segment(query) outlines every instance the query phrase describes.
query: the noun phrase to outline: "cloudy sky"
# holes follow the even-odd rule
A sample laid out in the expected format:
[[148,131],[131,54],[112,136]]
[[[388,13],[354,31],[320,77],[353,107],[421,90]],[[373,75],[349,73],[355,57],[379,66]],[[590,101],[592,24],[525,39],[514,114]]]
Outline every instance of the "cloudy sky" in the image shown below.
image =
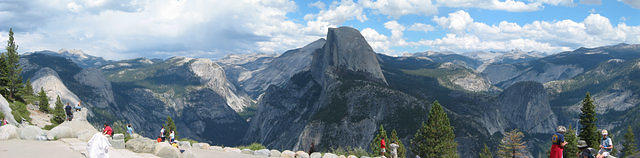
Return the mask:
[[0,41],[6,41],[9,28],[13,28],[21,53],[42,50],[79,49],[88,54],[113,59],[123,59],[137,57],[157,57],[186,56],[218,58],[230,53],[279,53],[302,46],[325,36],[328,27],[349,26],[359,29],[375,50],[379,53],[394,55],[432,50],[437,51],[471,52],[476,51],[507,51],[515,49],[553,53],[584,47],[594,47],[622,43],[640,44],[640,0],[343,0],[337,1],[241,0],[29,0],[0,0]]

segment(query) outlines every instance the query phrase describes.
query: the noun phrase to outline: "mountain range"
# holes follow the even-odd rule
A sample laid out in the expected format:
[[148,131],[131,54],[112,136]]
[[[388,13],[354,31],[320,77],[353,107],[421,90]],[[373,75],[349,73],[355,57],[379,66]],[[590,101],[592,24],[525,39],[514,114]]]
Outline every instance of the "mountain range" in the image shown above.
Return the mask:
[[168,115],[176,121],[179,136],[219,145],[236,145],[257,142],[274,149],[307,150],[313,142],[318,150],[340,147],[361,147],[367,149],[378,127],[383,124],[387,130],[395,129],[406,145],[421,123],[426,120],[431,103],[437,100],[441,103],[452,121],[461,157],[475,157],[484,143],[495,149],[504,132],[517,127],[526,134],[529,156],[543,156],[548,148],[548,139],[557,125],[576,126],[580,102],[587,92],[591,93],[597,106],[598,127],[609,129],[613,136],[620,135],[625,126],[640,123],[640,45],[622,44],[592,48],[582,48],[546,56],[542,53],[521,51],[476,53],[435,52],[431,51],[396,57],[375,53],[358,30],[346,27],[328,29],[327,38],[319,39],[305,46],[278,54],[253,54],[231,55],[218,60],[178,57],[163,59],[141,58],[115,61],[87,55],[79,51],[41,51],[23,54],[20,61],[23,71],[23,77],[31,79],[34,91],[39,92],[41,87],[53,101],[57,95],[64,101],[74,104],[80,100],[91,110],[89,121],[96,125],[106,122],[120,121],[132,124],[144,136],[155,137]]

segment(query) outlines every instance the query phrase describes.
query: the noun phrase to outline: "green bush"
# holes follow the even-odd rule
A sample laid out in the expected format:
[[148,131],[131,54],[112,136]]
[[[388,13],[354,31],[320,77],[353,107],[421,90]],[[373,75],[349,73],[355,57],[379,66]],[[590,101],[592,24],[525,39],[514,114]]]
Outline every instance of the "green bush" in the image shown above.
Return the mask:
[[353,155],[359,157],[367,156],[368,157],[373,156],[372,154],[367,152],[366,150],[359,147],[357,148],[355,148],[348,146],[344,148],[340,147],[333,149],[335,148],[331,148],[329,152],[338,155],[346,155],[344,156]]
[[14,117],[15,120],[19,122],[23,119],[23,118],[29,122],[31,121],[30,114],[30,113],[27,109],[25,104],[21,102],[17,101],[14,102],[10,104],[10,108],[12,109],[12,112],[11,112]]
[[241,149],[248,149],[252,150],[256,151],[254,150],[266,149],[266,147],[259,143],[253,142],[255,143],[253,143],[248,146],[239,146],[236,148]]
[[42,128],[46,130],[51,130],[53,128],[57,126],[57,124],[49,124],[51,125],[46,125]]

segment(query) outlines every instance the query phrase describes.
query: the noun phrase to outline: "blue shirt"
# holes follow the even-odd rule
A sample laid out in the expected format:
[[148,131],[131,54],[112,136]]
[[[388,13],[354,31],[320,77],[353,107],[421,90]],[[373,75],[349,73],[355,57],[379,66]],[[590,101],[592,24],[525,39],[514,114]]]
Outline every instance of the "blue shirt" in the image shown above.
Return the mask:
[[[605,140],[605,138],[601,139],[601,145],[605,147],[609,147],[613,146],[612,145],[612,142],[610,138],[608,136]],[[613,150],[611,149],[606,149],[606,148],[605,149],[607,152],[611,152]]]
[[552,143],[556,145],[561,145],[564,141],[565,143],[564,135],[559,133],[555,133],[552,137]]

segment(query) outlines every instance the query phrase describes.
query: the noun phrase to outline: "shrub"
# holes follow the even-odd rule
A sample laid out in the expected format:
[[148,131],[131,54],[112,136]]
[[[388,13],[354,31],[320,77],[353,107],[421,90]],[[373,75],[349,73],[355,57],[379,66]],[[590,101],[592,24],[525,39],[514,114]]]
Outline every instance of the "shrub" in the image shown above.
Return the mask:
[[239,146],[236,148],[241,149],[248,149],[252,150],[256,151],[254,150],[266,149],[266,147],[259,143],[253,142],[255,143],[253,143],[248,146]]
[[17,101],[16,101],[10,104],[10,108],[12,109],[12,112],[11,112],[14,117],[15,120],[19,122],[23,119],[24,119],[28,122],[31,122],[30,113],[27,109],[25,104],[21,102]]
[[335,148],[332,148],[328,151],[331,153],[338,155],[353,155],[359,157],[368,156],[366,157],[373,156],[372,154],[367,152],[366,150],[359,147],[357,148],[355,148],[348,146],[344,148],[340,147],[333,149]]

